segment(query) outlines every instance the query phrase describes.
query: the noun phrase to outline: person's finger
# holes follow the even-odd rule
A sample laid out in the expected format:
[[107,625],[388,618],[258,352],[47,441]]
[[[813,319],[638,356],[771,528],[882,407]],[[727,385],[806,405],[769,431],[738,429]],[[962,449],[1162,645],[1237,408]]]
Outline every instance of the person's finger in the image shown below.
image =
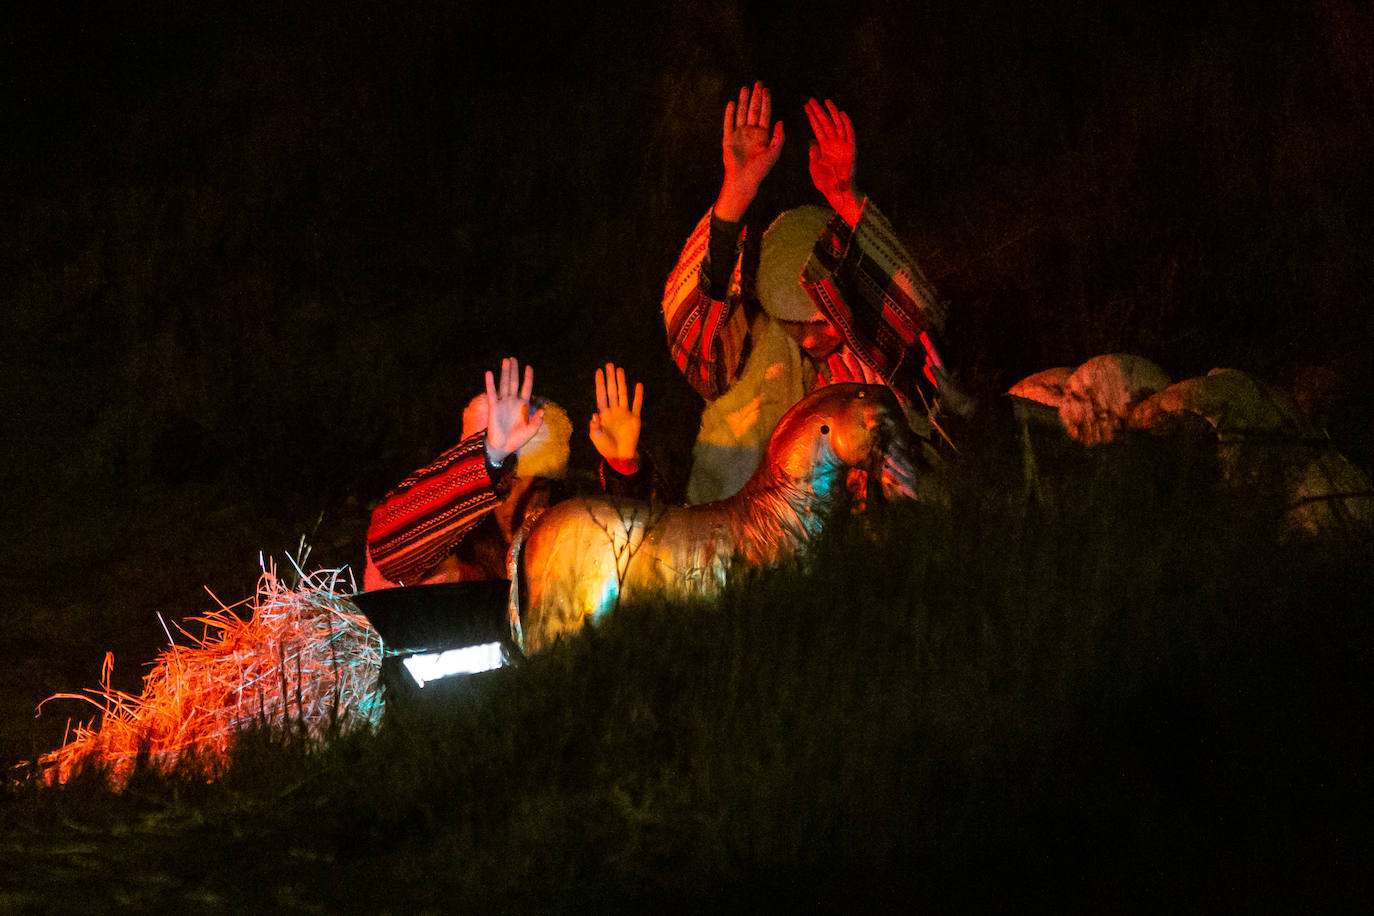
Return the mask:
[[625,374],[623,368],[616,368],[615,372],[615,376],[617,400],[617,406],[622,408],[626,407],[629,403]]
[[618,406],[618,398],[615,383],[615,368],[613,363],[607,362],[604,367],[606,402],[609,408],[613,408]]
[[819,188],[821,183],[829,180],[833,171],[827,162],[825,154],[818,142],[813,141],[809,148],[809,165],[813,179]]
[[736,104],[733,100],[728,102],[725,111],[723,130],[723,135],[727,137],[732,134],[736,126],[735,122],[736,116]]
[[842,115],[838,108],[831,99],[826,99],[825,104],[831,123],[835,126],[837,138],[841,138],[840,127]]
[[643,398],[643,386],[642,382],[635,383],[634,397],[632,407],[632,413],[638,418],[641,414],[641,410]]
[[748,119],[747,123],[750,125],[756,125],[760,123],[760,118],[764,95],[761,82],[756,82],[749,103]]
[[777,121],[774,126],[772,138],[769,144],[769,148],[772,152],[778,150],[783,144],[785,139],[782,121]]
[[595,392],[598,414],[608,409],[606,384],[602,368],[595,369]]
[[818,139],[824,142],[832,138],[833,134],[833,128],[828,119],[828,115],[815,99],[809,99],[805,108],[812,127]]
[[771,92],[766,88],[761,86],[758,90],[762,95],[762,101],[759,125],[767,128],[771,123]]
[[[533,370],[531,365],[527,365],[525,369],[523,385],[521,387],[519,395],[521,400],[528,401],[532,395],[533,377]],[[514,358],[511,362],[515,365]]]
[[746,126],[747,122],[750,95],[748,87],[741,87],[736,112],[735,127],[741,127]]
[[502,360],[501,364],[498,388],[498,396],[502,399],[509,398],[511,391],[511,358],[507,357]]
[[842,131],[844,138],[849,144],[853,145],[855,141],[855,135],[852,122],[846,112],[840,112]]
[[492,371],[489,370],[485,372],[485,386],[487,398],[487,406],[489,414],[494,410],[497,402],[497,397],[495,381]]

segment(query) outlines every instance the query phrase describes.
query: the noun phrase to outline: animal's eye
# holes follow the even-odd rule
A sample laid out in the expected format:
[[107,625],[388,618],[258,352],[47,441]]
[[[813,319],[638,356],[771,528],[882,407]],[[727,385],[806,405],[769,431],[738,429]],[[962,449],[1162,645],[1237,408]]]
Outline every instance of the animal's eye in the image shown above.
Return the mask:
[[828,425],[823,424],[820,428],[820,432],[824,435],[828,434],[830,430]]

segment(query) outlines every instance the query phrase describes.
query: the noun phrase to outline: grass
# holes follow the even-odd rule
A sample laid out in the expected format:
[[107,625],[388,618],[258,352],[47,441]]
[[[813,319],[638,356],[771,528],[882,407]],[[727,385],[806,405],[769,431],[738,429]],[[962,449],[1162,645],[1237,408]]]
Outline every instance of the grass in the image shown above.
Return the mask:
[[[952,510],[894,506],[879,525],[845,525],[823,543],[808,567],[747,574],[717,604],[623,606],[604,625],[520,666],[475,683],[444,705],[394,708],[378,729],[311,746],[269,732],[245,735],[218,782],[137,772],[121,796],[83,780],[57,789],[11,788],[6,804],[8,848],[29,847],[6,881],[10,900],[39,900],[61,882],[73,894],[110,887],[159,905],[200,894],[228,908],[316,904],[326,909],[633,910],[666,903],[691,909],[748,903],[769,911],[880,909],[953,903],[1011,906],[1028,898],[1109,907],[1358,900],[1371,847],[1358,811],[1367,787],[1371,543],[1367,536],[1280,548],[1273,514],[1212,487],[1207,464],[1134,441],[1084,455],[1044,456],[1055,472],[1038,500],[1022,496],[1015,475],[963,470]],[[979,456],[982,468],[1015,467],[1015,453]]]

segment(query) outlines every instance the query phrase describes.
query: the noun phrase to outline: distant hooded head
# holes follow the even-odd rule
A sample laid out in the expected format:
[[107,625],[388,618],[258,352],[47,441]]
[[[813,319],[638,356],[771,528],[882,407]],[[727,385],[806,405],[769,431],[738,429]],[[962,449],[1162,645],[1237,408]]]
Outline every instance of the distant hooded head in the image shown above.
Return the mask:
[[[540,428],[531,439],[517,451],[516,477],[536,477],[561,478],[565,476],[569,459],[572,425],[565,411],[553,401],[534,396],[530,401],[531,410],[543,408],[544,412]],[[488,419],[486,394],[482,393],[473,398],[463,412],[463,426],[462,435],[464,439],[487,428]]]
[[828,208],[816,205],[805,205],[782,212],[773,222],[762,237],[756,287],[759,300],[765,311],[775,319],[794,322],[818,321],[823,317],[810,297],[800,284],[802,271],[818,240],[834,212]]

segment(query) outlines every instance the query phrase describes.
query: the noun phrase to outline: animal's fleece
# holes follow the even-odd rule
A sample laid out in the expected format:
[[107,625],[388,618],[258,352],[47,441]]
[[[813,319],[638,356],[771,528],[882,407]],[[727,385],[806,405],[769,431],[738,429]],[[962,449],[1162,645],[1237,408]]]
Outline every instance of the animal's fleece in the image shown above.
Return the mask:
[[768,565],[798,554],[822,529],[829,518],[853,505],[850,478],[862,471],[866,494],[888,498],[938,498],[931,447],[910,431],[899,403],[886,387],[852,384],[827,385],[800,401],[781,418],[770,439],[761,466],[739,492],[725,500],[696,506],[670,506],[600,497],[570,500],[551,508],[514,543],[511,558],[511,621],[516,640],[527,653],[537,652],[611,610],[621,600],[650,593],[678,596],[717,594],[734,562]]
[[1177,432],[1209,430],[1217,436],[1219,466],[1224,480],[1233,485],[1278,484],[1285,495],[1284,537],[1349,532],[1352,525],[1368,526],[1374,519],[1374,490],[1366,474],[1340,453],[1321,430],[1313,427],[1287,396],[1238,370],[1217,368],[1204,375],[1171,384],[1160,368],[1145,358],[1128,354],[1106,354],[1092,358],[1076,368],[1062,367],[1041,371],[1016,383],[1007,393],[1055,409],[1062,427],[1071,438],[1090,446],[1110,442],[1125,430],[1165,435]]

